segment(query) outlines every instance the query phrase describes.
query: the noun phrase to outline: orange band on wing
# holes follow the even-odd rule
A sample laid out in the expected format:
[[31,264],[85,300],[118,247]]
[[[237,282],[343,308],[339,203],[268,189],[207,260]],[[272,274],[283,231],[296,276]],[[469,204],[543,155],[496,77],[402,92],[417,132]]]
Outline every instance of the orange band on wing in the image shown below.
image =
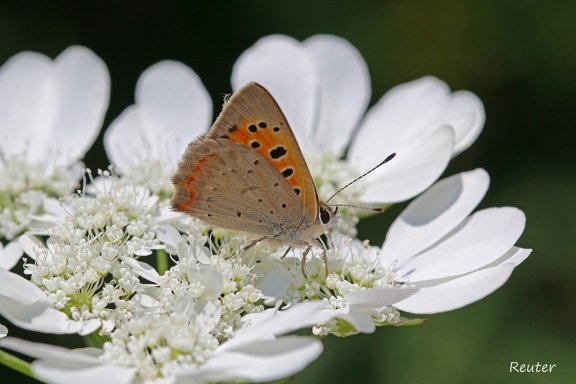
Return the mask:
[[188,193],[188,198],[184,201],[176,203],[175,206],[179,211],[187,211],[193,203],[195,198],[194,190],[192,184],[197,180],[195,175],[201,172],[204,163],[208,161],[208,159],[216,156],[216,153],[210,153],[198,159],[194,167],[187,176],[187,180],[181,180],[177,182],[178,186],[187,191]]

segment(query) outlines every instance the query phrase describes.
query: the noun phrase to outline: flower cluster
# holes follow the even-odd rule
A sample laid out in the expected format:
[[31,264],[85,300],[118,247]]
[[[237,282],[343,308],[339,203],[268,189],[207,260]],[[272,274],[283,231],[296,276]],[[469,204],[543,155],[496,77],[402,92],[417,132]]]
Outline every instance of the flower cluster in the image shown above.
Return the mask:
[[[311,336],[336,335],[342,337],[373,332],[377,326],[417,324],[423,320],[401,313],[427,314],[453,310],[477,301],[500,287],[531,251],[514,246],[524,228],[524,214],[514,207],[491,208],[473,212],[488,189],[489,177],[481,168],[437,181],[452,157],[470,146],[482,129],[485,114],[481,103],[470,91],[451,92],[441,80],[428,77],[395,87],[367,111],[370,95],[368,71],[359,53],[348,42],[333,36],[315,36],[301,43],[285,36],[267,36],[243,53],[233,68],[232,83],[235,90],[251,80],[260,82],[278,99],[301,145],[321,198],[327,199],[395,151],[398,158],[338,193],[339,219],[319,246],[308,252],[265,242],[254,243],[250,234],[234,233],[170,211],[169,202],[173,190],[170,179],[189,140],[209,129],[212,113],[210,98],[197,75],[183,64],[165,60],[144,71],[136,86],[136,103],[125,110],[106,130],[104,142],[112,167],[94,177],[85,169],[83,183],[81,157],[96,137],[108,100],[109,80],[104,64],[86,48],[72,47],[53,61],[28,51],[11,59],[0,69],[0,97],[3,121],[0,127],[0,312],[13,326],[41,332],[85,334],[96,349],[75,351],[5,337],[10,329],[0,324],[0,347],[33,356],[32,370],[36,378],[52,383],[96,374],[112,376],[120,383],[247,381],[259,382],[283,379],[301,370],[323,351],[318,337],[289,335],[297,329],[308,329]],[[349,205],[381,206],[415,198],[392,224],[381,247],[357,238],[356,225],[364,212]],[[9,271],[25,253],[31,260],[24,263],[25,278]],[[84,87],[66,87],[80,80],[94,82],[90,92]],[[45,82],[56,84],[47,95]],[[46,104],[45,95],[59,103]]]

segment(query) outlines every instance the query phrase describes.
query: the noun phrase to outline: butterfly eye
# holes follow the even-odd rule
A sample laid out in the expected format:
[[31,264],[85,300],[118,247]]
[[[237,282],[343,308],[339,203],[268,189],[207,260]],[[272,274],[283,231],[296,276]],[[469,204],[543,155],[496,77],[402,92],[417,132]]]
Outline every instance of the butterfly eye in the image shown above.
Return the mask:
[[332,215],[332,213],[327,209],[322,207],[321,209],[320,207],[319,217],[322,223],[326,225],[327,224],[331,221]]

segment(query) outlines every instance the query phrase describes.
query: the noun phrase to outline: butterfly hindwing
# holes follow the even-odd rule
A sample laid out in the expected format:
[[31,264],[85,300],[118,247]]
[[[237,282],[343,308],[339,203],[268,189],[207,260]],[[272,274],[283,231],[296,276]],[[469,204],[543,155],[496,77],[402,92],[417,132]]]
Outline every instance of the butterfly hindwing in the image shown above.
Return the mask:
[[288,123],[282,111],[269,92],[257,83],[249,83],[233,95],[224,106],[223,110],[209,132],[208,136],[214,138],[225,138],[258,153],[272,165],[277,171],[279,176],[285,179],[290,185],[294,193],[301,202],[303,210],[303,222],[310,225],[317,220],[318,212],[318,199],[314,183],[298,144]]
[[292,233],[297,233],[301,222],[301,204],[291,187],[272,166],[257,152],[224,138],[214,138],[202,136],[190,143],[184,154],[178,170],[172,180],[175,187],[175,194],[172,200],[173,209],[187,213],[210,224],[229,229],[274,237],[290,237]]

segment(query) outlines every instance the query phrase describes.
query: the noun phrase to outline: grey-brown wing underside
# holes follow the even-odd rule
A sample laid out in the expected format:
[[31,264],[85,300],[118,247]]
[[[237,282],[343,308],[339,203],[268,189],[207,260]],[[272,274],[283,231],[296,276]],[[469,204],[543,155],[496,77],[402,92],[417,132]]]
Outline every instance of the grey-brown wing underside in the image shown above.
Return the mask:
[[288,233],[296,233],[303,219],[303,209],[300,201],[290,185],[278,172],[275,168],[258,153],[240,144],[234,143],[224,138],[210,138],[202,136],[190,143],[186,150],[177,171],[172,180],[175,187],[175,193],[172,199],[172,207],[215,226],[262,235],[271,238],[284,236]]

